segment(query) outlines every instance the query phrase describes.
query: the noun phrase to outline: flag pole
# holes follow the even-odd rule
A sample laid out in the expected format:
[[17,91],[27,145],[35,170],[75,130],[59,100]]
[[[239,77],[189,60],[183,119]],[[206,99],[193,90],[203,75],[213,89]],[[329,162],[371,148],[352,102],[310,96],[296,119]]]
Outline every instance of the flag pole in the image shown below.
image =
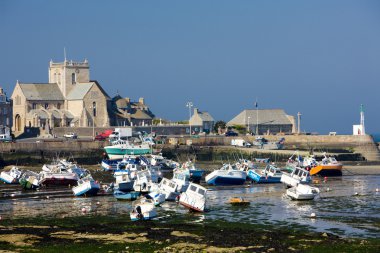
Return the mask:
[[259,129],[258,122],[259,122],[258,117],[258,108],[257,97],[256,99],[255,105],[256,109],[256,115],[257,113],[256,118],[256,136],[258,136]]

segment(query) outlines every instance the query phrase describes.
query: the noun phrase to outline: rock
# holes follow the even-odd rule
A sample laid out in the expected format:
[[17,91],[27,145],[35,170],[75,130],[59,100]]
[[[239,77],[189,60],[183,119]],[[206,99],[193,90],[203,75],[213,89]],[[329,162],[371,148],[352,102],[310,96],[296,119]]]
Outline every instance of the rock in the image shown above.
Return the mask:
[[322,237],[329,237],[327,233],[326,232],[322,234]]
[[275,251],[275,248],[271,248],[267,250],[267,252],[271,252]]
[[262,238],[260,239],[266,240],[268,237],[264,235],[260,237]]

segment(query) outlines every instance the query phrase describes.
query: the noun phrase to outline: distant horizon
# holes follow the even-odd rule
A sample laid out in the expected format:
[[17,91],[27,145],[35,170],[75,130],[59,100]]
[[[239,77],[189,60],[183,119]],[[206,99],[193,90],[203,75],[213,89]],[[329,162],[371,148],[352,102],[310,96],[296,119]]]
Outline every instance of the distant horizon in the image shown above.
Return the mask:
[[174,121],[187,120],[189,116],[186,102],[191,101],[198,110],[209,112],[216,120],[228,121],[242,111],[253,107],[257,99],[260,109],[280,108],[290,115],[302,114],[301,132],[352,134],[352,126],[360,122],[360,105],[364,103],[366,119],[366,133],[380,132],[377,97],[380,92],[380,1],[373,0],[301,1],[297,0],[272,3],[268,1],[229,1],[219,0],[182,2],[174,1],[73,1],[55,2],[40,0],[0,0],[0,27],[3,35],[0,41],[0,49],[3,61],[0,61],[0,85],[10,97],[17,80],[28,83],[47,82],[49,61],[63,62],[64,57],[77,61],[88,59],[90,66],[90,79],[97,80],[112,98],[117,93],[135,100],[143,96],[155,116]]

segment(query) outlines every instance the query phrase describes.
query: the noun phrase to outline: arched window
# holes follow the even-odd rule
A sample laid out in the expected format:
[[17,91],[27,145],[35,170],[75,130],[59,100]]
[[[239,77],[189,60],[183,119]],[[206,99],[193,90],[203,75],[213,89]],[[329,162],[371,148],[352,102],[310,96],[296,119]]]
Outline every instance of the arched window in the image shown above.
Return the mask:
[[93,110],[93,116],[96,117],[96,102],[93,102],[92,108]]
[[76,82],[76,74],[74,73],[72,73],[72,84],[75,84]]

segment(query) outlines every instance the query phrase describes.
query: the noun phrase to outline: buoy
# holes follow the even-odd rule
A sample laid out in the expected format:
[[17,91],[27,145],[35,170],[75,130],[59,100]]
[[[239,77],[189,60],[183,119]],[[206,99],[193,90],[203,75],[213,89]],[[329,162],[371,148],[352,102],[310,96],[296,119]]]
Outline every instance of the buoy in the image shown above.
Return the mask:
[[100,205],[100,202],[99,201],[95,204]]
[[379,190],[380,189],[376,188],[376,192],[379,192]]
[[327,177],[325,175],[324,180],[324,182],[327,182]]
[[49,199],[49,196],[46,196],[47,199]]
[[86,212],[86,208],[84,206],[81,210],[82,212]]
[[12,194],[9,196],[13,197],[16,195],[14,194]]
[[326,191],[329,191],[331,189],[327,188]]
[[358,192],[355,192],[356,197],[358,194]]
[[316,218],[316,214],[315,213],[311,213],[310,216],[310,218]]

